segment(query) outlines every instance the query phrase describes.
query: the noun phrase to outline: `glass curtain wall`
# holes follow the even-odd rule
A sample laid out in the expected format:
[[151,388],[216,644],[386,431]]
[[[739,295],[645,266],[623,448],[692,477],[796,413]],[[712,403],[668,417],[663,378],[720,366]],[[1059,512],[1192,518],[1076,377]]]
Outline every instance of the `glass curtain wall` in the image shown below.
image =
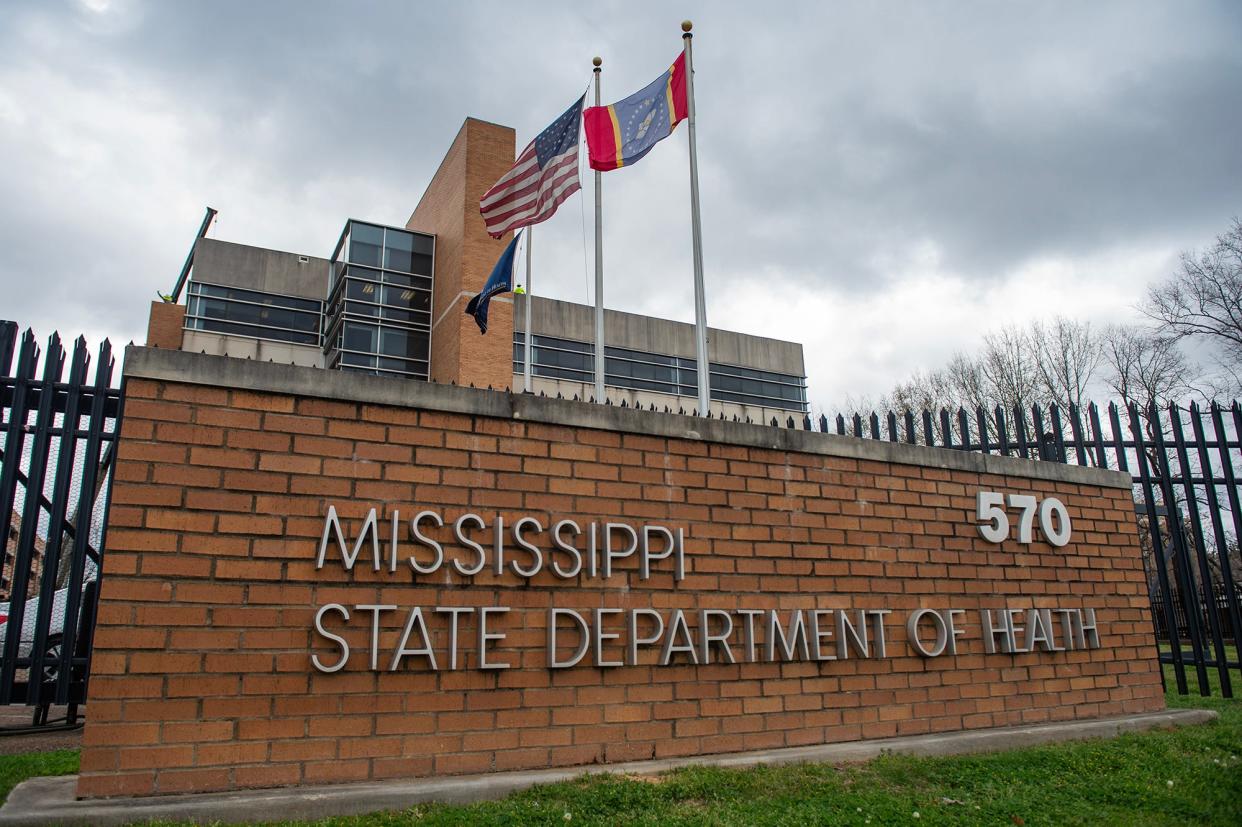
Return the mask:
[[434,246],[434,236],[350,220],[346,225],[331,262],[332,277],[326,311],[325,363],[328,368],[356,370],[383,375],[398,375],[428,380],[429,368]]
[[[693,397],[697,396],[697,365],[694,359],[605,346],[605,382],[607,386]],[[710,399],[801,412],[807,412],[806,381],[803,377],[745,367],[710,363]],[[593,344],[535,334],[532,343],[532,371],[534,375],[590,384],[594,382]],[[524,340],[522,331],[514,331],[513,370],[516,375],[523,372]]]
[[246,337],[319,346],[320,342],[320,328],[322,317],[322,302],[308,299],[204,283],[191,280],[188,287],[185,328]]

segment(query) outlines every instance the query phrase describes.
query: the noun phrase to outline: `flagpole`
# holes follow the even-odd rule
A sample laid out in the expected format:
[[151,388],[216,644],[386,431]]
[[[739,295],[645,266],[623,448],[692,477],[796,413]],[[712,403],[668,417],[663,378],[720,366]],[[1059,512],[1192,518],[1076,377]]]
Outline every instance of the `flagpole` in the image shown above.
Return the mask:
[[[602,207],[602,191],[601,172],[597,170],[594,174],[595,216],[595,335],[594,372],[595,398],[598,403],[603,404],[605,400],[604,379],[605,371],[604,336],[603,280]],[[594,89],[595,106],[601,105],[600,80],[602,59],[596,55],[593,59]]]
[[533,394],[532,385],[532,312],[531,308],[532,300],[532,245],[533,225],[525,228],[527,237],[526,242],[526,287],[524,303],[524,392]]
[[686,78],[688,135],[689,148],[691,197],[695,313],[698,390],[698,412],[700,416],[710,415],[709,376],[709,367],[707,351],[707,329],[702,254],[699,187],[698,177],[693,79],[691,21],[687,20],[682,23]]

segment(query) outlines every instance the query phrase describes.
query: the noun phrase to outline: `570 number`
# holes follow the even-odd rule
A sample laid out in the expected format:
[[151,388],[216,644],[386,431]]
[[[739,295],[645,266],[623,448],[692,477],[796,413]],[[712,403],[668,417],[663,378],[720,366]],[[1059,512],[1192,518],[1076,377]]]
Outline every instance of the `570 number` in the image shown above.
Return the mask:
[[1010,537],[1010,519],[1005,507],[1020,510],[1018,525],[1018,543],[1032,544],[1032,527],[1037,514],[1043,537],[1053,546],[1062,547],[1069,542],[1072,530],[1070,517],[1063,503],[1055,497],[1047,497],[1040,501],[1034,496],[1026,494],[1003,494],[999,492],[979,491],[977,495],[977,518],[980,522],[977,526],[980,535],[989,542],[1000,543]]

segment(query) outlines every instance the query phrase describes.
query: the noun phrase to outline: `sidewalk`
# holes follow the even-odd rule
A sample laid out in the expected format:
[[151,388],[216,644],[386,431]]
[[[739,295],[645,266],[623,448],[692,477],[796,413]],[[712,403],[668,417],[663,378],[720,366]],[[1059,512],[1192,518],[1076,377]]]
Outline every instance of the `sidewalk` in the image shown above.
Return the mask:
[[[81,745],[82,731],[80,726],[76,729],[67,731],[49,727],[39,728],[45,731],[6,735],[0,734],[0,755],[9,755],[67,749],[79,749]],[[14,729],[31,727],[35,708],[22,705],[0,706],[0,729]],[[53,706],[49,712],[49,720],[65,719],[66,708]],[[80,706],[78,710],[80,725],[85,719],[85,706]]]
[[841,743],[741,753],[530,771],[402,780],[388,782],[110,799],[75,800],[76,776],[28,779],[16,787],[0,811],[0,825],[113,825],[157,820],[190,821],[195,823],[277,821],[292,819],[319,820],[325,817],[404,809],[425,801],[463,803],[497,798],[532,785],[565,781],[586,773],[612,772],[647,776],[691,764],[736,767],[811,762],[842,763],[865,761],[887,752],[917,755],[942,755],[997,751],[1050,743],[1116,736],[1120,733],[1204,723],[1218,718],[1216,711],[1188,708],[1114,718]]

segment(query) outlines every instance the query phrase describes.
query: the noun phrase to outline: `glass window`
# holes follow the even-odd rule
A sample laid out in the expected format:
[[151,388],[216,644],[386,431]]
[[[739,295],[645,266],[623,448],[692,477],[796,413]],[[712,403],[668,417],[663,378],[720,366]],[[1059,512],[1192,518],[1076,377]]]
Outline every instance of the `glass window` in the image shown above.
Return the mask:
[[369,302],[379,302],[379,285],[372,282],[359,280],[352,278],[348,278],[346,286],[346,297],[350,299]]
[[[697,395],[697,372],[695,359],[650,353],[621,348],[606,347],[606,382],[613,386],[689,396]],[[804,377],[735,366],[711,364],[711,394],[714,399],[802,412],[807,409]],[[594,343],[534,335],[533,374],[588,383],[593,381]],[[524,352],[522,332],[514,331],[513,372],[522,372]]]
[[384,235],[384,268],[406,272],[410,272],[412,268],[413,242],[413,234],[393,229],[386,229]]
[[196,329],[227,334],[303,344],[315,345],[319,343],[318,332],[310,333],[273,329],[267,329],[215,319],[188,319],[187,326],[191,329]]
[[388,328],[380,330],[381,354],[406,358],[427,359],[429,334],[410,332]]
[[349,262],[376,266],[380,266],[381,260],[380,252],[383,241],[383,229],[371,225],[354,222],[351,226],[350,234],[349,257]]
[[433,276],[433,257],[434,241],[433,237],[420,234],[414,234],[413,239],[414,244],[410,272],[427,277]]
[[186,327],[263,339],[311,344],[317,344],[322,315],[319,302],[299,298],[191,282],[187,307]]
[[368,267],[354,266],[348,267],[348,276],[361,279],[377,282],[381,280],[382,271]]
[[353,323],[345,323],[344,328],[343,347],[348,350],[353,350],[374,353],[376,349],[376,335],[377,331],[375,327]]
[[365,368],[376,368],[377,357],[373,356],[366,356],[347,352],[343,352],[340,357],[340,364],[344,366],[360,367]]
[[427,374],[427,361],[400,359],[380,356],[378,360],[378,365],[380,369],[408,373]]
[[383,286],[382,291],[382,303],[390,306],[420,310],[429,312],[431,305],[431,292],[408,287],[392,286]]
[[[391,271],[383,271],[383,280],[386,284],[395,285],[406,287],[414,285],[416,277],[408,274]],[[417,280],[421,282],[422,278]]]

